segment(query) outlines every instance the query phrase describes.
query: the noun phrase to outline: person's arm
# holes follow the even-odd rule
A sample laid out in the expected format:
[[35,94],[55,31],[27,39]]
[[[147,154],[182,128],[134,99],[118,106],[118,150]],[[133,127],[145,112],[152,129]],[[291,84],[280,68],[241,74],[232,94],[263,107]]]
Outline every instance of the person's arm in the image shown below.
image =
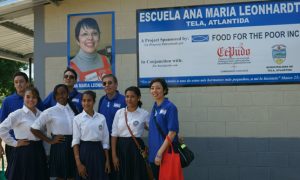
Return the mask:
[[86,169],[86,168],[82,163],[80,159],[80,154],[79,147],[81,135],[80,127],[79,123],[80,125],[80,115],[75,117],[73,121],[73,137],[72,144],[75,160],[79,176],[84,178],[85,179],[88,175]]
[[148,131],[149,131],[149,124],[150,118],[150,114],[148,111],[147,114],[145,117],[144,123],[145,121],[144,129]]
[[64,136],[62,135],[57,135],[52,139],[51,139],[45,135],[44,134],[41,130],[42,129],[46,126],[46,124],[50,122],[51,117],[48,115],[46,111],[44,111],[40,116],[31,126],[30,130],[34,136],[35,135],[38,138],[48,143],[49,144],[55,144],[60,143],[65,140]]
[[105,155],[105,160],[106,158],[105,165],[105,171],[106,173],[110,173],[111,171],[110,162],[109,157],[109,153],[108,149],[104,149]]
[[[163,143],[159,149],[155,158],[155,164],[159,166],[161,164],[162,156],[165,151],[169,146],[170,144],[168,140],[166,138]],[[172,143],[176,135],[176,132],[174,131],[170,131],[169,130],[168,135]]]
[[112,136],[111,139],[112,156],[112,160],[114,167],[115,170],[118,171],[119,171],[119,161],[116,151],[117,137]]
[[[168,130],[168,135],[172,143],[178,131],[179,127],[178,115],[178,111],[175,105],[171,106],[170,106],[167,111],[166,117],[168,124],[167,122],[167,127],[169,131]],[[161,163],[161,159],[163,154],[169,146],[170,145],[169,141],[165,138],[164,142],[163,143],[159,149],[155,158],[155,163],[156,165],[160,165]]]
[[5,152],[2,146],[2,139],[0,137],[0,160],[2,158],[5,153]]
[[63,142],[65,139],[66,138],[62,135],[57,135],[52,139],[49,138],[45,135],[39,130],[38,129],[30,128],[30,130],[34,136],[35,135],[38,138],[48,143],[49,144],[55,144]]
[[16,111],[12,113],[1,123],[0,128],[0,136],[4,141],[7,144],[14,147],[17,147],[29,145],[29,144],[28,140],[20,140],[16,141],[9,133],[10,129],[13,129],[14,125],[17,120],[22,118],[22,114],[19,114],[20,111]]
[[3,140],[5,143],[11,146],[15,147],[17,146],[17,142],[9,133],[10,129],[12,129],[12,122],[14,118],[14,113],[12,113],[1,123],[0,128],[0,133],[1,141]]
[[122,116],[120,114],[125,111],[122,111],[122,109],[119,109],[116,113],[114,118],[112,126],[111,141],[112,158],[113,166],[114,164],[114,169],[117,171],[119,171],[119,158],[118,160],[116,145],[117,147],[117,138],[119,135],[118,124],[119,120],[121,117]]
[[[4,101],[3,100],[2,105],[0,113],[0,122],[2,123],[7,116],[8,106],[7,101],[5,98]],[[2,157],[5,153],[4,148],[2,146],[2,140],[0,137],[0,156]]]
[[77,144],[73,146],[73,150],[75,159],[78,172],[79,176],[85,179],[86,179],[86,178],[88,175],[86,169],[86,167],[81,163],[79,153],[79,145]]
[[109,137],[109,133],[108,128],[107,126],[105,117],[103,115],[103,119],[102,124],[104,128],[103,137],[102,139],[103,145],[102,144],[105,154],[105,171],[106,173],[110,173],[111,169],[110,164],[110,160],[108,152],[109,147],[110,149]]

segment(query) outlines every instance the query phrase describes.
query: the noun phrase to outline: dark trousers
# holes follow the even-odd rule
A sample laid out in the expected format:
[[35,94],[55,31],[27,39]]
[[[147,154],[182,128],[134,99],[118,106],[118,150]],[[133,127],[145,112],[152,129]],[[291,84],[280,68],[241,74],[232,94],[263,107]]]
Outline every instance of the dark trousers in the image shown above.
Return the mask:
[[160,167],[156,165],[154,164],[156,163],[150,163],[154,178],[156,179],[154,180],[160,180],[158,179],[159,175],[159,171]]
[[9,163],[10,163],[12,156],[13,151],[15,147],[11,146],[10,146],[6,144],[5,147],[5,151],[7,162],[7,168]]

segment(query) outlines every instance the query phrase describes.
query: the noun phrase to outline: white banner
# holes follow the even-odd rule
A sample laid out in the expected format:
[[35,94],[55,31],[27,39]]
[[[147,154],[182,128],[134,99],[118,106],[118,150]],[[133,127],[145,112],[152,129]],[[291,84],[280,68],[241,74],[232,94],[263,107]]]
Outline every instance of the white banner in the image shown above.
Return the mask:
[[299,59],[300,35],[300,1],[288,1],[280,2],[275,2],[243,3],[206,6],[178,7],[173,8],[138,10],[137,13],[138,21],[137,25],[138,29],[138,70],[139,74],[138,81],[141,87],[148,86],[149,81],[155,77],[164,77],[171,86],[217,85],[224,84],[295,83],[300,81],[300,63]]

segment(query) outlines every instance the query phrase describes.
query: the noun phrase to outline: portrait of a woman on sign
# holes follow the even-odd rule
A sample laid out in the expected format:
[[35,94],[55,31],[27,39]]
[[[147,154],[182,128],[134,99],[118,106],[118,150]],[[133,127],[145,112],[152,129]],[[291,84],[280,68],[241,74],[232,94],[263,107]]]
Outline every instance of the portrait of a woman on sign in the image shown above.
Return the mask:
[[112,19],[111,14],[97,14],[99,15],[79,16],[70,16],[69,39],[69,67],[73,68],[77,72],[78,76],[77,82],[88,82],[101,81],[103,75],[108,74],[112,74]]

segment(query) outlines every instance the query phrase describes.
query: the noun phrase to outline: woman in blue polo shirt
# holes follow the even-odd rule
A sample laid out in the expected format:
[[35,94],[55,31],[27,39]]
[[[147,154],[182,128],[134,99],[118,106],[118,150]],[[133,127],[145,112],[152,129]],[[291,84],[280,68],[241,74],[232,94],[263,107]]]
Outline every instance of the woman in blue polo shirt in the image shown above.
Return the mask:
[[148,138],[149,148],[149,159],[151,166],[155,179],[158,179],[159,175],[159,167],[161,163],[163,153],[166,151],[169,145],[168,141],[163,136],[157,126],[158,124],[162,131],[164,135],[168,135],[173,142],[178,142],[178,138],[177,135],[179,130],[178,115],[177,107],[170,101],[165,97],[168,93],[168,89],[167,84],[165,80],[161,78],[155,78],[150,83],[150,91],[155,101],[150,118],[149,127],[149,134]]

